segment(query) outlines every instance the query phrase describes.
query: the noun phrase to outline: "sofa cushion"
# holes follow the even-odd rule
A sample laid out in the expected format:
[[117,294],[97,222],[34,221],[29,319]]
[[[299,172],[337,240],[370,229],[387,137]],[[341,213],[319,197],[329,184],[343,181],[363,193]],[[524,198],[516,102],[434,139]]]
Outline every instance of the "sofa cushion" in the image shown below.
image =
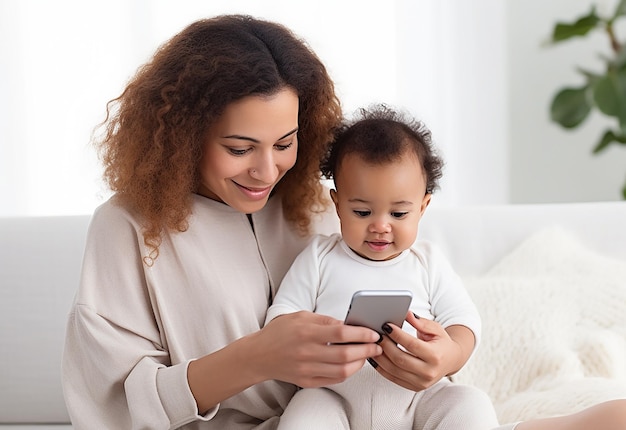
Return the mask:
[[626,261],[601,254],[584,246],[576,235],[562,228],[555,227],[539,231],[528,239],[485,274],[465,280],[467,287],[483,318],[483,342],[464,369],[454,377],[455,381],[478,386],[489,393],[496,407],[501,422],[511,422],[534,417],[567,414],[600,401],[626,397],[626,280]]
[[9,424],[5,425],[0,422],[0,430],[71,430],[72,426],[69,424],[63,425],[65,424],[27,424],[19,425]]
[[61,376],[61,360],[67,315],[78,284],[80,268],[89,216],[67,216],[63,217],[0,218],[0,234],[2,246],[0,250],[0,278],[2,285],[0,292],[0,337],[2,344],[0,351],[0,423],[69,423],[62,393]]
[[455,269],[461,276],[480,275],[492,267],[504,256],[511,252],[524,240],[537,231],[553,226],[560,226],[576,233],[585,244],[592,249],[626,260],[626,201],[607,202],[489,205],[483,205],[460,207],[436,207],[436,201],[426,211],[420,225],[418,238],[430,240],[437,244],[448,258]]

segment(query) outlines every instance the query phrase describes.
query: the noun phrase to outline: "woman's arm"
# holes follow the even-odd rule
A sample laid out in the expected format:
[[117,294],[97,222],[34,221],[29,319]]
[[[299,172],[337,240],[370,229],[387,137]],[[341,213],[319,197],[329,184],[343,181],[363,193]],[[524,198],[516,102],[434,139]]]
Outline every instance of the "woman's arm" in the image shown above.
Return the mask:
[[188,368],[188,379],[190,388],[195,398],[201,414],[213,407],[223,400],[257,383],[270,379],[274,379],[292,383],[302,387],[318,387],[341,382],[361,368],[368,357],[376,357],[382,353],[381,347],[375,343],[380,337],[376,332],[362,327],[348,326],[333,318],[308,312],[299,312],[280,316],[272,321],[261,330],[237,340],[221,350],[191,362]]

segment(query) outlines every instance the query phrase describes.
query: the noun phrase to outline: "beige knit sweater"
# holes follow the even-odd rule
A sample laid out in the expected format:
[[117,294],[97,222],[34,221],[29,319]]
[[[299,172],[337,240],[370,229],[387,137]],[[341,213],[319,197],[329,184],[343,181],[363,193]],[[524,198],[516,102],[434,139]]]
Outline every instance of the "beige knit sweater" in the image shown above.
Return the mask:
[[[66,400],[73,425],[78,429],[183,428],[194,429],[273,428],[295,389],[292,385],[275,381],[259,384],[224,401],[204,416],[199,415],[185,375],[189,361],[215,351],[237,339],[261,328],[272,292],[276,289],[293,260],[309,240],[296,233],[283,218],[281,202],[273,197],[264,209],[252,216],[254,231],[246,216],[223,204],[195,195],[192,214],[187,232],[164,234],[159,256],[150,268],[141,262],[146,253],[138,220],[110,199],[95,211],[88,234],[80,286],[69,316],[63,366],[63,381]],[[331,216],[316,226],[315,231],[329,233],[337,230],[339,223]]]

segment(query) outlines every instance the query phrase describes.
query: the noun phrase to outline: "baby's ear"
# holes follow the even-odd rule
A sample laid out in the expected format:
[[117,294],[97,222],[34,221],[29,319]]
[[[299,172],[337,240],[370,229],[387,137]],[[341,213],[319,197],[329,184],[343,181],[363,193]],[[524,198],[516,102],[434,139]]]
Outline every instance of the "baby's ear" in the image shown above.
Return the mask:
[[337,191],[334,189],[330,189],[330,195],[331,199],[335,205],[336,208],[338,204],[338,202]]
[[430,193],[426,193],[422,201],[420,209],[420,216],[423,215],[431,200],[432,194]]

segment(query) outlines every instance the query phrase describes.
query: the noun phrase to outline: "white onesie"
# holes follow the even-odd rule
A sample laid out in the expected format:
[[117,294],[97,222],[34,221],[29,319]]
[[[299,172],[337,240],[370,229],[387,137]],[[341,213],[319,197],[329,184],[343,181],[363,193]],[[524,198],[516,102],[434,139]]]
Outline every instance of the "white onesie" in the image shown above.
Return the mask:
[[[436,321],[445,328],[454,325],[463,325],[473,331],[478,345],[481,326],[479,313],[459,278],[441,252],[429,242],[419,241],[392,260],[374,261],[363,258],[350,249],[338,233],[330,236],[316,236],[298,256],[285,276],[266,318],[266,323],[282,314],[304,310],[331,316],[341,320],[345,318],[353,292],[364,289],[391,290],[406,289],[414,293],[410,310],[420,317]],[[304,389],[296,393],[280,420],[279,429],[384,429],[389,428],[442,429],[485,429],[497,426],[497,419],[489,398],[476,388],[453,384],[445,378],[427,390],[415,393],[387,380],[367,364],[360,371],[342,383],[318,389]],[[403,329],[415,336],[415,329],[405,322]]]

